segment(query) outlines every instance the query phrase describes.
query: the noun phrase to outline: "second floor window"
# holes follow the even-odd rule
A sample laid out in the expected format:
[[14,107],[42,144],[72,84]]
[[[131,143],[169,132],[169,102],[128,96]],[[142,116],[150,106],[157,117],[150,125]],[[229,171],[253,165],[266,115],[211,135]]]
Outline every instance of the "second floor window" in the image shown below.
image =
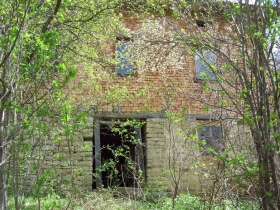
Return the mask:
[[198,79],[204,79],[212,81],[216,80],[216,75],[214,72],[215,67],[216,63],[216,56],[212,51],[206,50],[208,51],[198,51],[195,56],[196,77]]
[[129,48],[130,43],[128,42],[118,42],[116,46],[116,59],[118,62],[116,69],[116,71],[118,74],[125,75],[133,74],[132,58],[132,54]]

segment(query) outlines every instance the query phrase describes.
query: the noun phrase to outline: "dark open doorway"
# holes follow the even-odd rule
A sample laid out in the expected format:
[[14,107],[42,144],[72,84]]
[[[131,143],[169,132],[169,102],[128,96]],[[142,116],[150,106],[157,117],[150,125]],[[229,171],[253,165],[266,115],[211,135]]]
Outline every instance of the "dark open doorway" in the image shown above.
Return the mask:
[[[94,135],[94,154],[93,171],[95,175],[95,180],[93,183],[93,188],[108,187],[138,187],[141,178],[143,180],[145,173],[144,161],[143,146],[143,127],[138,128],[134,128],[127,126],[121,128],[120,124],[114,124],[113,128],[112,125],[108,122],[95,124]],[[143,174],[139,174],[139,170],[140,168]]]

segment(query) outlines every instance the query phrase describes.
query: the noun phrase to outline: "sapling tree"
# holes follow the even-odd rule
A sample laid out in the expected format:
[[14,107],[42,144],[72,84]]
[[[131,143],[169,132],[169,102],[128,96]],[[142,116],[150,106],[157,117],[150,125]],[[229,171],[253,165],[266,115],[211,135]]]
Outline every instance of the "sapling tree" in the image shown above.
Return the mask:
[[[104,21],[112,26],[116,26],[118,18],[114,18],[113,10],[121,6],[120,1],[92,1],[82,2],[58,0],[54,1],[0,1],[0,74],[0,195],[0,209],[7,209],[7,186],[15,199],[15,208],[20,210],[19,197],[23,192],[19,190],[20,186],[20,177],[35,174],[37,196],[42,196],[41,189],[49,174],[41,174],[41,166],[44,159],[44,152],[42,148],[46,141],[55,140],[59,132],[56,126],[62,125],[65,116],[61,110],[68,107],[64,102],[68,92],[64,87],[75,75],[78,61],[84,58],[84,54],[78,49],[85,48],[99,40],[106,33],[102,25]],[[65,122],[73,122],[67,118]],[[95,57],[95,61],[99,60]],[[94,40],[93,35],[96,35]]]
[[[148,8],[159,15],[153,20],[149,20],[145,26],[153,25],[146,34],[134,33],[134,43],[136,55],[142,55],[136,62],[140,70],[145,68],[155,70],[166,76],[166,69],[170,67],[169,63],[177,68],[182,67],[184,55],[194,56],[195,69],[201,67],[205,71],[196,73],[195,81],[199,87],[192,93],[188,92],[184,93],[196,101],[205,104],[204,108],[221,119],[226,117],[234,120],[237,124],[245,127],[244,131],[250,129],[250,135],[244,135],[243,141],[248,144],[246,154],[235,150],[233,159],[227,159],[232,152],[230,148],[224,148],[224,153],[219,158],[231,165],[233,160],[241,162],[244,178],[249,176],[254,192],[258,197],[259,204],[262,209],[280,209],[279,182],[279,125],[280,121],[279,96],[279,17],[280,9],[278,0],[273,1],[267,0],[245,1],[161,1],[157,6],[155,1],[149,1]],[[156,51],[150,66],[147,59],[152,57]],[[252,158],[248,161],[243,157],[248,157],[249,152]],[[184,91],[183,87],[178,87],[178,92]],[[172,16],[166,18],[160,15]],[[257,179],[255,176],[252,171],[257,175]],[[257,161],[253,161],[255,156]],[[160,24],[155,26],[156,22]]]
[[[259,197],[260,205],[262,209],[280,209],[279,182],[279,125],[280,121],[279,96],[279,56],[278,52],[279,42],[279,1],[257,0],[253,2],[249,1],[210,1],[190,2],[174,1],[170,2],[174,17],[185,23],[185,27],[180,30],[174,29],[180,43],[193,51],[193,54],[200,57],[208,71],[216,75],[214,80],[209,73],[201,75],[200,81],[204,90],[210,92],[214,92],[219,91],[220,96],[224,97],[222,103],[218,104],[212,100],[207,101],[201,97],[201,101],[207,104],[213,109],[222,109],[229,116],[237,121],[239,125],[244,124],[251,130],[252,140],[244,139],[249,145],[253,145],[252,155],[256,152],[257,162],[257,180],[255,192]],[[216,58],[216,63],[210,62],[206,55],[198,53],[202,51],[211,51]]]

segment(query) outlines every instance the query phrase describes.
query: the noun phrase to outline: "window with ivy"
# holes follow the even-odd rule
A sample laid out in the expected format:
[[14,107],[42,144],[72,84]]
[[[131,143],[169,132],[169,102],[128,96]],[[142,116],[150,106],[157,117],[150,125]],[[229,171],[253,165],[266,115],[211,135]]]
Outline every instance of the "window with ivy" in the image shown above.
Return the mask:
[[118,63],[116,68],[116,72],[121,75],[128,75],[133,74],[133,65],[131,64],[132,60],[132,54],[130,50],[130,42],[126,41],[119,41],[116,45],[116,59]]
[[195,56],[196,77],[198,79],[206,79],[212,81],[216,80],[216,75],[213,70],[215,69],[216,61],[216,56],[211,50],[204,51],[201,50],[197,52]]
[[201,146],[201,150],[204,155],[210,155],[212,154],[221,152],[223,148],[222,129],[221,127],[217,126],[203,126],[203,128],[199,131],[198,132],[198,136],[201,141],[202,141]]

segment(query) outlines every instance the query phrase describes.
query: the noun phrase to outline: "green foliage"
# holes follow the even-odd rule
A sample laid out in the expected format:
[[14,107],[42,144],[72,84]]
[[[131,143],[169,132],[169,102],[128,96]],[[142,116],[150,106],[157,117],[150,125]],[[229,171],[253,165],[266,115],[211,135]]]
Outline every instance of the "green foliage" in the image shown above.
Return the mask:
[[[124,5],[119,1],[104,0],[96,1],[47,1],[43,3],[38,1],[24,1],[12,2],[4,0],[0,2],[1,29],[0,44],[0,71],[1,75],[0,96],[0,113],[1,117],[0,128],[0,137],[1,159],[0,172],[1,179],[0,188],[0,209],[7,203],[3,199],[5,193],[3,184],[8,183],[9,189],[9,195],[15,195],[15,205],[18,209],[19,201],[26,192],[33,194],[39,203],[35,208],[40,208],[40,198],[45,194],[47,190],[52,191],[54,176],[52,172],[43,169],[46,152],[46,148],[55,143],[60,143],[62,140],[61,136],[65,136],[69,147],[75,132],[87,127],[87,114],[73,105],[68,93],[71,89],[66,85],[76,77],[77,64],[87,60],[95,60],[91,64],[102,66],[108,59],[101,58],[101,49],[92,46],[98,43],[115,38],[116,31],[121,31],[119,19],[115,11]],[[54,157],[61,162],[66,161],[67,157],[62,153],[54,151]],[[55,204],[45,207],[42,203],[44,209],[60,208]],[[85,151],[89,150],[89,145],[82,147]],[[7,175],[4,181],[4,164]],[[73,176],[68,183],[73,185]],[[69,165],[71,166],[71,160],[67,160]],[[81,175],[81,170],[76,172]]]
[[[117,191],[108,191],[110,190],[96,193],[89,193],[81,198],[73,200],[69,200],[58,195],[52,194],[42,198],[41,205],[41,209],[65,209],[68,207],[73,208],[79,210],[79,209],[88,210],[93,209],[100,210],[104,209],[113,210],[127,210],[134,209],[145,210],[149,209],[166,210],[172,209],[180,210],[187,209],[198,210],[209,209],[209,208],[217,210],[233,210],[237,208],[241,210],[253,209],[257,209],[259,207],[253,202],[248,200],[243,200],[235,204],[228,200],[225,200],[219,203],[216,203],[210,206],[203,204],[202,200],[199,196],[195,196],[187,194],[182,194],[176,198],[176,205],[172,207],[172,199],[164,196],[159,197],[155,200],[149,201],[142,199],[136,199],[125,197]],[[30,197],[26,197],[23,209],[33,210],[37,209],[38,205],[35,198]],[[14,209],[11,202],[12,210]]]
[[[43,199],[40,201],[40,208],[43,209],[49,210],[54,209],[54,210],[65,209],[70,203],[70,201],[58,195],[54,194],[50,194],[41,198]],[[37,200],[33,197],[21,197],[22,202],[22,206],[21,209],[36,210],[39,208],[39,205]],[[15,201],[11,199],[9,203],[9,209],[14,210],[15,210],[14,204],[13,201]],[[72,204],[71,206],[76,206]]]
[[53,174],[51,170],[47,170],[41,174],[40,175],[33,185],[34,192],[36,196],[36,198],[40,198],[44,196],[46,193],[47,192],[51,192],[53,190],[52,187],[51,181],[53,176]]

